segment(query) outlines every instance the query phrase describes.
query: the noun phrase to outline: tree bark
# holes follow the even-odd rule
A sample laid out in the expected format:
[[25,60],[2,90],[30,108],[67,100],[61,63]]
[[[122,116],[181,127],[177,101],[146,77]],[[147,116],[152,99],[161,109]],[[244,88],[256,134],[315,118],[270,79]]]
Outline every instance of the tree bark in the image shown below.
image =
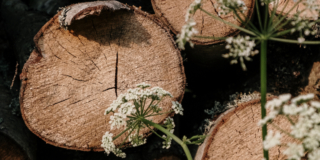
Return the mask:
[[[263,159],[262,138],[261,127],[257,125],[261,117],[261,106],[260,99],[258,99],[237,105],[239,106],[231,109],[219,116],[219,118],[215,121],[215,125],[211,128],[207,137],[204,142],[199,148],[196,155],[195,160],[228,159]],[[274,147],[269,150],[269,155],[270,159],[278,159],[285,160],[286,156],[282,154],[282,153],[286,147]],[[285,131],[289,131],[291,126],[289,121],[284,117],[278,116],[272,123],[278,126]],[[282,134],[282,138],[281,141],[286,143],[289,142],[297,142],[293,138],[288,136],[289,135]],[[268,129],[276,131],[274,127],[268,124]]]
[[[119,95],[124,93],[130,88],[135,88],[136,84],[143,82],[150,83],[153,87],[158,86],[172,93],[174,97],[172,100],[181,101],[184,93],[185,81],[185,75],[181,57],[168,30],[158,20],[137,8],[127,6],[115,1],[98,1],[71,5],[63,9],[41,28],[34,38],[36,48],[31,54],[20,76],[22,83],[20,93],[21,112],[26,124],[31,131],[45,141],[50,144],[64,148],[87,151],[91,150],[98,151],[103,151],[100,145],[102,136],[108,130],[115,135],[119,134],[123,128],[110,131],[109,117],[112,115],[103,116],[104,111]],[[161,104],[164,112],[171,109],[171,100],[167,99]],[[169,115],[153,116],[153,122],[160,123]],[[120,144],[125,137],[123,135],[115,141],[116,145]],[[150,131],[146,129],[142,131],[146,137]]]

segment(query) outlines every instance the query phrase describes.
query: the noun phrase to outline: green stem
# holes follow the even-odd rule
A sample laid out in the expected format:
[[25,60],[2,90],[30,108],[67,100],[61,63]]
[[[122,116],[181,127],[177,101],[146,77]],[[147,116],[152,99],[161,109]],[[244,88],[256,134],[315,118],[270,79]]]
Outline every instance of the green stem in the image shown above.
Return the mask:
[[276,9],[278,8],[279,2],[280,1],[274,1],[274,4],[272,5],[274,5],[272,10],[270,19],[268,23],[268,32],[270,32],[271,24],[272,26],[273,19],[276,13]]
[[152,132],[160,138],[164,140],[167,140],[161,136],[157,133],[151,128],[150,127],[149,125],[146,125]]
[[279,38],[270,37],[269,39],[275,41],[288,43],[302,44],[306,44],[315,45],[320,44],[320,41],[305,41],[301,43],[300,43],[296,40],[292,40]]
[[168,136],[169,136],[179,144],[180,144],[184,151],[186,155],[188,160],[192,160],[192,157],[188,148],[186,144],[181,140],[173,134],[168,131],[168,130],[164,128],[160,125],[152,122],[146,119],[142,118],[140,120],[147,125],[150,125],[156,128],[167,135]]
[[280,24],[288,15],[296,6],[297,8],[297,5],[303,0],[298,0],[300,1],[296,2],[296,4],[282,17],[281,18],[279,21],[274,24],[272,28],[276,28],[276,26]]
[[268,21],[269,13],[268,14],[269,8],[268,9],[269,3],[268,3],[264,5],[264,12],[265,10],[264,14],[265,18],[264,16],[264,28],[265,34],[266,34],[268,30],[267,25],[268,25]]
[[144,109],[143,115],[146,115],[146,112],[150,107],[154,101],[154,99],[152,99],[152,100],[146,109]]
[[[250,19],[247,18],[246,15],[245,16],[238,7],[238,10],[239,11],[235,10],[233,10],[233,12],[236,16],[241,22],[244,26],[247,26],[248,23],[250,25],[248,26],[251,31],[252,29],[252,31],[256,33],[254,34],[259,34],[259,30],[251,23]],[[238,13],[238,12],[241,13],[242,13],[241,15],[246,18],[243,20],[239,14]]]
[[261,32],[263,29],[262,28],[262,24],[260,12],[259,7],[260,7],[258,3],[261,1],[256,0],[255,3],[256,7],[255,7],[257,11],[256,11],[258,19],[259,25]]
[[285,30],[272,35],[272,37],[276,37],[284,35],[291,32],[291,29],[287,29],[289,30]]
[[[262,40],[261,43],[261,115],[263,120],[266,115],[266,111],[265,107],[266,101],[267,83],[267,40]],[[265,123],[262,127],[262,133],[263,141],[265,140],[267,133],[267,126]],[[268,150],[263,150],[264,158],[267,160],[269,160]]]
[[145,117],[149,117],[159,115],[161,115],[173,112],[174,111],[170,111],[162,113],[153,114],[145,116]]
[[135,123],[127,128],[119,134],[117,136],[113,137],[113,140],[117,139],[119,137],[124,133],[129,130],[132,126],[136,126],[136,123],[138,122]]

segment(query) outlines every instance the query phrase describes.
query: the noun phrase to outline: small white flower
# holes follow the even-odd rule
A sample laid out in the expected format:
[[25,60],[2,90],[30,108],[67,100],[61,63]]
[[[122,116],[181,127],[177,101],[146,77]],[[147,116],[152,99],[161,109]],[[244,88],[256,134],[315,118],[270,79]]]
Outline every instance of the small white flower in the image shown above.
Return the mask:
[[171,145],[172,139],[171,137],[167,138],[167,136],[163,135],[162,137],[166,139],[163,143],[163,147],[161,148],[164,148],[169,149]]
[[303,43],[305,40],[305,38],[301,37],[299,37],[298,40],[299,43]]
[[272,110],[274,111],[270,111],[268,115],[263,119],[258,122],[258,125],[261,126],[265,124],[269,121],[275,118],[279,113],[279,111],[277,110]]
[[247,8],[245,4],[242,0],[218,0],[217,3],[217,5],[213,6],[218,10],[218,14],[219,16],[222,15],[227,15],[229,13],[233,11],[233,9],[239,9],[243,12],[247,10]]
[[279,100],[283,101],[281,102],[286,102],[290,100],[291,96],[291,94],[283,94],[279,96]]
[[320,149],[316,149],[308,153],[308,160],[319,160],[320,158]]
[[186,42],[189,42],[190,46],[193,47],[193,43],[190,41],[193,35],[198,33],[198,31],[194,28],[193,28],[196,24],[196,23],[191,17],[188,22],[182,27],[181,31],[177,36],[177,40],[175,41],[179,44],[178,45],[179,48],[184,50],[185,49],[184,45],[185,47]]
[[253,56],[257,54],[258,52],[257,50],[253,51],[254,46],[255,48],[255,43],[254,41],[250,41],[250,37],[248,36],[244,37],[242,36],[241,36],[234,37],[230,37],[226,38],[226,49],[229,49],[230,52],[222,55],[223,57],[228,58],[230,57],[234,59],[231,62],[231,64],[236,64],[238,59],[240,60],[243,70],[246,70],[246,67],[243,59],[249,61],[252,59],[248,56]]
[[318,140],[311,137],[307,137],[303,139],[303,143],[306,148],[309,149],[314,150],[318,148],[319,147],[319,143]]
[[111,153],[109,152],[113,152],[115,148],[115,145],[114,145],[112,137],[113,135],[114,134],[110,133],[108,131],[103,135],[102,140],[101,148],[102,146],[107,154],[108,155]]
[[314,94],[311,93],[306,95],[301,95],[292,99],[291,101],[292,103],[296,103],[300,101],[305,101],[310,100],[314,98]]
[[134,148],[135,147],[142,145],[146,143],[146,138],[142,137],[144,136],[142,135],[137,136],[137,133],[133,134],[132,133],[129,137],[129,140]]
[[310,103],[312,104],[310,105],[318,109],[320,108],[320,103],[316,101],[311,101]]
[[172,108],[176,114],[184,115],[183,114],[183,110],[185,109],[183,109],[181,104],[180,103],[176,101],[172,101]]
[[151,86],[151,85],[144,82],[142,83],[136,85],[136,86],[143,89]]
[[302,145],[300,144],[290,143],[289,142],[288,147],[283,153],[288,156],[288,159],[291,159],[300,160],[303,155],[304,157],[304,149]]
[[287,105],[287,104],[283,106],[283,110],[284,114],[289,115],[295,115],[302,111],[302,107],[298,107],[294,104],[293,103],[289,105]]
[[126,126],[126,122],[125,118],[126,120],[126,115],[121,113],[116,113],[112,116],[110,116],[110,120],[109,122],[111,125],[111,129],[112,131],[115,125],[118,130],[121,126]]
[[273,136],[273,132],[271,129],[267,135],[265,140],[263,142],[263,146],[265,150],[267,150],[277,145],[280,145],[281,144],[280,140],[281,136],[279,132],[276,132]]

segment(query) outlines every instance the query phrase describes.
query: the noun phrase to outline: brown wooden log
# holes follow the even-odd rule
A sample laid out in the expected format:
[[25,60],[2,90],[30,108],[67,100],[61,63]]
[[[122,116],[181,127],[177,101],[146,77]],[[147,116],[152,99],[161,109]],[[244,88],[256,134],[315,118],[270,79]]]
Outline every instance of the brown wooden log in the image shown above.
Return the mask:
[[[204,142],[199,148],[196,155],[195,160],[217,160],[215,159],[223,160],[227,159],[248,160],[253,160],[263,159],[262,138],[261,128],[257,125],[261,117],[261,106],[260,99],[254,100],[244,103],[238,105],[238,107],[231,109],[224,113],[215,121],[215,125],[211,128],[207,137]],[[286,156],[281,153],[286,147],[274,147],[269,150],[269,158],[273,160],[276,159],[285,160]],[[286,131],[290,131],[290,122],[284,117],[277,117],[273,123],[281,128]],[[281,142],[295,142],[296,140],[284,134],[282,134]],[[268,124],[268,129],[276,131],[276,129],[272,126]]]
[[21,117],[16,116],[12,113],[12,109],[9,106],[11,102],[12,98],[9,88],[6,87],[2,84],[0,84],[0,160],[34,160],[36,157],[36,145],[34,136],[28,129],[25,125]]
[[[285,0],[279,0],[279,3],[277,7],[276,3],[271,3],[269,6],[269,10],[271,11],[275,9],[276,9],[276,14],[279,15],[283,15],[281,16],[287,15],[287,17],[293,17],[294,15],[295,14],[302,11],[307,8],[301,3],[299,3],[295,8],[291,10],[291,8],[295,6],[296,2],[294,1],[289,1],[287,5],[286,4],[287,1]],[[313,13],[308,10],[304,12],[303,11],[303,16],[305,16],[311,20],[313,19],[312,17],[316,14],[314,13]],[[320,5],[320,1],[316,1],[317,5]]]
[[320,92],[320,57],[318,56],[317,60],[319,61],[314,62],[310,72],[309,76],[306,78],[308,82],[307,86],[306,86],[302,89],[302,93],[312,93],[316,95],[315,98],[315,99],[319,100],[320,99],[320,95],[319,90]]
[[[98,151],[104,151],[100,146],[102,136],[105,132],[110,130],[109,119],[110,115],[104,116],[104,111],[118,95],[125,92],[130,88],[135,88],[136,84],[143,82],[149,83],[153,86],[159,86],[172,93],[174,97],[172,100],[181,101],[184,93],[185,81],[185,76],[181,57],[168,30],[154,18],[136,8],[127,6],[115,1],[98,1],[71,5],[62,10],[43,26],[34,38],[36,48],[31,54],[20,76],[22,81],[20,97],[21,112],[26,124],[31,131],[45,141],[50,144],[64,148],[87,151],[91,150]],[[164,111],[170,110],[172,102],[168,99],[162,103]],[[153,122],[161,123],[167,115],[153,117]],[[124,135],[115,141],[116,146],[124,139]],[[110,131],[115,135],[123,131],[119,129]],[[149,134],[149,130],[143,130],[145,135]]]
[[[155,13],[175,34],[179,34],[183,25],[185,24],[185,15],[189,6],[194,0],[151,0]],[[198,36],[208,36],[221,37],[234,36],[238,34],[240,31],[220,21],[214,19],[205,13],[200,11],[197,11],[194,16],[195,21],[197,24],[195,27],[199,32]],[[202,6],[202,7],[213,15],[218,16],[217,11],[214,7],[217,2],[214,0],[204,0]],[[201,39],[197,38],[193,38],[192,41],[195,44],[203,45],[214,44],[221,42],[222,40]],[[250,20],[253,12],[254,4],[254,0],[244,0],[244,2],[249,9],[243,14],[248,17]],[[239,20],[235,19],[233,14],[224,15],[220,16],[222,19],[240,26],[244,25]]]

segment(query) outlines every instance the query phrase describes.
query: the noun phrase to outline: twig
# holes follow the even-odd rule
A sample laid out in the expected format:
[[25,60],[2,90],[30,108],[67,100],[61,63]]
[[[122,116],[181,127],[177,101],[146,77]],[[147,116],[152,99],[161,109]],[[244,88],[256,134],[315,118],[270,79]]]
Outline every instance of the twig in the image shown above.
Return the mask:
[[19,65],[17,61],[16,66],[15,73],[13,78],[12,81],[10,88],[10,90],[11,90],[14,84],[14,80],[15,80],[17,74],[18,66]]

